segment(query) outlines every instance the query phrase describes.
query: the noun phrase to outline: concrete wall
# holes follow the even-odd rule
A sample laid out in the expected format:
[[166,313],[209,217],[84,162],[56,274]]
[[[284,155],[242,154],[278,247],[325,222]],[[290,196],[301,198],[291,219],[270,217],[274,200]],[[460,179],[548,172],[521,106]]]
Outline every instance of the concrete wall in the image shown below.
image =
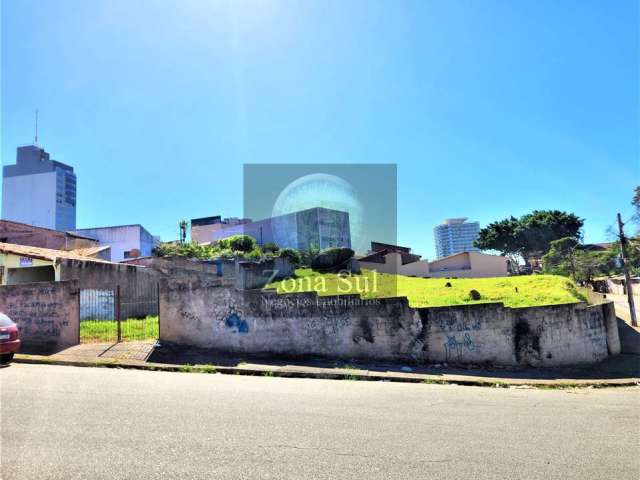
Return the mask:
[[160,295],[161,341],[243,354],[268,354],[292,356],[319,356],[341,359],[385,360],[402,362],[516,365],[552,366],[596,362],[616,351],[617,333],[607,305],[588,306],[576,304],[520,309],[505,308],[502,304],[489,304],[417,309],[410,308],[405,297],[364,301],[357,296],[319,297],[314,293],[284,295],[256,290],[244,291],[225,287],[221,281],[197,282],[167,280],[162,282]]
[[239,261],[235,262],[235,287],[242,290],[262,288],[272,281],[290,277],[294,274],[294,268],[288,259],[277,257],[275,258],[258,262],[250,261]]
[[214,261],[197,261],[179,257],[168,258],[160,257],[141,257],[141,258],[126,260],[120,263],[125,264],[143,266],[156,270],[166,275],[178,276],[196,274],[200,274],[218,276],[218,267]]
[[113,290],[120,285],[121,303],[121,314],[123,318],[143,317],[147,315],[154,315],[158,314],[157,299],[158,280],[164,275],[152,269],[133,265],[79,261],[66,259],[59,262],[60,280],[78,280],[80,288],[95,290]]
[[6,314],[18,325],[23,348],[41,351],[57,351],[68,347],[77,344],[79,340],[79,291],[77,282],[51,282],[47,283],[26,284],[0,287],[0,311]]

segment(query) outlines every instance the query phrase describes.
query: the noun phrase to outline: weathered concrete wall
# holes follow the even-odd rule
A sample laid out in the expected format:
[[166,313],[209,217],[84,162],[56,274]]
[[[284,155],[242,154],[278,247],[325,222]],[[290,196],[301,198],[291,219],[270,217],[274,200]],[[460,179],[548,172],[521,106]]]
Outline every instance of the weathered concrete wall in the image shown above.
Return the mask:
[[160,298],[161,327],[160,336],[162,341],[213,349],[225,352],[301,356],[309,355],[345,359],[387,360],[405,362],[551,366],[596,362],[616,352],[617,330],[611,327],[609,304],[590,306],[575,304],[519,309],[506,308],[501,304],[488,304],[416,309],[410,308],[405,297],[363,301],[357,295],[326,297],[319,297],[314,293],[283,295],[258,290],[242,291],[224,286],[222,280],[209,282],[168,280],[161,283]]
[[0,287],[0,310],[7,315],[18,325],[21,339],[25,348],[32,348],[43,351],[57,351],[79,343],[79,290],[77,281],[53,282],[25,284]]
[[139,258],[126,260],[119,263],[124,264],[143,266],[154,269],[166,275],[170,275],[174,276],[181,275],[190,275],[194,273],[217,276],[218,274],[218,266],[213,262],[197,261],[185,258],[175,257],[171,258],[157,257],[141,257]]
[[262,288],[272,281],[292,276],[294,272],[294,268],[288,259],[278,257],[258,262],[250,261],[239,261],[235,262],[235,287],[242,290]]
[[156,298],[159,279],[164,275],[150,268],[123,264],[91,262],[86,262],[66,259],[60,262],[60,280],[78,280],[80,288],[95,290],[113,290],[119,285],[122,305],[121,314],[123,318],[136,317],[143,317],[147,315],[157,315],[158,309]]

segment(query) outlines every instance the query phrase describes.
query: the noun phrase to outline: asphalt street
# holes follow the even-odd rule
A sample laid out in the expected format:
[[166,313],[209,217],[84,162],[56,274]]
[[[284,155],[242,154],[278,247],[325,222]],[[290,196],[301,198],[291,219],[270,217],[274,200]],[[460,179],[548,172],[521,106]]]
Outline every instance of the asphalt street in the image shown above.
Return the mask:
[[640,479],[640,391],[636,388],[549,390],[306,379],[292,379],[16,364],[0,371],[2,479],[297,479],[496,479]]

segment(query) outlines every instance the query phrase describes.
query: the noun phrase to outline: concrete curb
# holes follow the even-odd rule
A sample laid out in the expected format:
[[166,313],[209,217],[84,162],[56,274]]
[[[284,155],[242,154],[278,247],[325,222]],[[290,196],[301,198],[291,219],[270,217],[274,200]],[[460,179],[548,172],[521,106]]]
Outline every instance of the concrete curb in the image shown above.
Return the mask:
[[552,380],[465,376],[459,375],[435,375],[415,373],[391,372],[372,372],[367,370],[306,367],[281,367],[262,365],[253,365],[234,367],[210,365],[177,365],[134,361],[104,360],[95,361],[65,359],[36,355],[17,354],[13,360],[17,363],[88,367],[135,369],[139,370],[211,374],[216,373],[225,374],[293,378],[310,378],[344,380],[402,382],[407,383],[445,384],[501,388],[516,387],[525,387],[550,389],[628,387],[640,385],[640,378],[600,379],[556,379]]

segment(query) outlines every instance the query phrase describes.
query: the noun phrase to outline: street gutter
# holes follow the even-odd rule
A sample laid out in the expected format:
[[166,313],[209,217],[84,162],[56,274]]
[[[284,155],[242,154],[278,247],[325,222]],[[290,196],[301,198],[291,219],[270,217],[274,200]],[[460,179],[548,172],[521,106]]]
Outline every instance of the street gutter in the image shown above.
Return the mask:
[[305,367],[276,367],[269,365],[246,365],[233,367],[212,365],[181,365],[134,361],[123,361],[114,359],[92,360],[69,360],[37,355],[17,354],[13,360],[17,363],[85,367],[116,368],[171,372],[211,374],[215,373],[224,374],[292,378],[310,378],[359,381],[378,381],[433,384],[443,384],[499,388],[520,387],[551,389],[624,387],[640,386],[640,378],[594,379],[535,379],[484,377],[442,374],[437,375],[397,372],[380,372],[356,369]]

